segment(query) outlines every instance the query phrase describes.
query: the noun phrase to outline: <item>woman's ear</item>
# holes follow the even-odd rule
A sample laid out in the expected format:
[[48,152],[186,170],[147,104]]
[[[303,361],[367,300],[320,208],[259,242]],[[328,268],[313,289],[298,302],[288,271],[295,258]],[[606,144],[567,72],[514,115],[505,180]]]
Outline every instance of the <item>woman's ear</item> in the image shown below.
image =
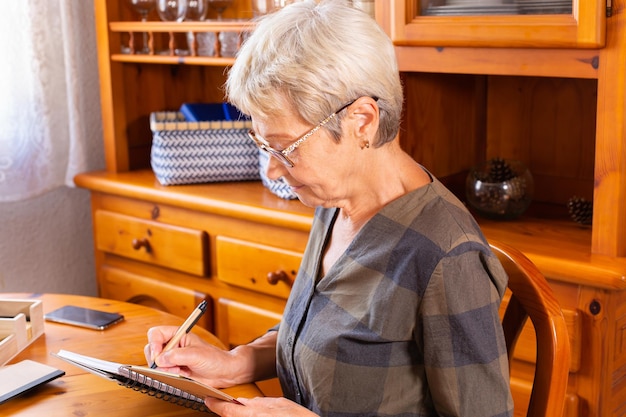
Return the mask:
[[356,138],[360,140],[360,142],[369,144],[375,140],[379,122],[379,108],[376,100],[370,97],[361,97],[352,104],[349,109],[351,118],[356,121],[353,125],[353,132]]

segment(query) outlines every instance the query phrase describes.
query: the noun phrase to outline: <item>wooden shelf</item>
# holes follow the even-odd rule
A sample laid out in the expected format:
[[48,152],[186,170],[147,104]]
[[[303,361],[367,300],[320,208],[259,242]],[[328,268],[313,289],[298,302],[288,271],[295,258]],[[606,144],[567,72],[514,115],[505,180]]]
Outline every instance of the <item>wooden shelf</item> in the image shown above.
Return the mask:
[[113,54],[111,57],[111,61],[117,62],[151,64],[164,64],[177,65],[181,64],[188,65],[213,66],[221,66],[223,67],[232,65],[234,58],[230,57],[218,57],[196,56],[180,56],[135,54]]
[[172,32],[176,33],[197,32],[244,32],[253,29],[253,24],[247,20],[240,19],[238,20],[226,20],[222,21],[212,20],[208,20],[200,22],[164,22],[150,21],[146,22],[136,21],[114,21],[109,23],[109,27],[112,32],[154,32],[167,33]]
[[508,243],[518,248],[536,264],[548,279],[597,287],[613,290],[626,290],[626,277],[624,273],[626,269],[626,258],[618,258],[594,254],[591,253],[591,228],[579,225],[568,219],[558,220],[523,216],[519,219],[510,221],[497,221],[478,218],[479,224],[488,239],[494,239]]
[[[239,38],[239,46],[243,40],[243,35],[254,27],[249,20],[239,19],[235,20],[192,22],[157,22],[117,21],[108,23],[111,32],[121,34],[127,33],[132,36],[127,45],[129,49],[136,34],[143,33],[149,34],[151,53],[112,53],[111,61],[118,62],[180,65],[179,64],[210,66],[230,66],[234,61],[234,57],[223,57],[219,55],[220,47],[219,34],[225,32],[235,33]],[[199,33],[215,32],[216,40],[213,56],[197,56],[196,46],[190,46],[190,55],[179,55],[175,54],[175,37],[192,33],[195,38]],[[165,42],[160,42],[165,45],[165,50],[169,49],[169,54],[158,54],[154,45],[155,33],[165,37]]]
[[443,73],[534,76],[559,77],[591,79],[598,79],[599,57],[599,51],[594,49],[556,49],[488,48],[438,47],[422,46],[396,46],[396,52],[400,71]]

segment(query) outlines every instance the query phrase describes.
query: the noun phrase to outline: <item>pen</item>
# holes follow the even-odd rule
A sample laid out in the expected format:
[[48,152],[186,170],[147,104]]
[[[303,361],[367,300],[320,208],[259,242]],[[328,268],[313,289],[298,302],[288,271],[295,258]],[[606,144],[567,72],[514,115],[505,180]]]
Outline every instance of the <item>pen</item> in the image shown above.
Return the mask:
[[[207,305],[206,300],[203,300],[192,312],[188,318],[185,321],[179,328],[163,349],[162,354],[176,346],[184,335],[190,332],[193,327],[206,311]],[[156,360],[152,363],[151,368],[157,368]]]

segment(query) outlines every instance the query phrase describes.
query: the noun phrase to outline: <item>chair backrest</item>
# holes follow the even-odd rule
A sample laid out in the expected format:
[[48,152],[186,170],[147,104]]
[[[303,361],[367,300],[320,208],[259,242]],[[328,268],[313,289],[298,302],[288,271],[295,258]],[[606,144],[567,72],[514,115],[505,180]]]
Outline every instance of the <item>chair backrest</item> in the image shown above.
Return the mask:
[[563,412],[569,372],[570,356],[570,348],[566,323],[559,304],[544,276],[528,258],[518,250],[500,242],[490,241],[491,248],[500,260],[509,277],[508,287],[512,293],[502,320],[510,364],[512,363],[513,353],[518,338],[528,317],[534,326],[537,344],[537,353],[534,380],[527,415],[529,417],[561,417]]

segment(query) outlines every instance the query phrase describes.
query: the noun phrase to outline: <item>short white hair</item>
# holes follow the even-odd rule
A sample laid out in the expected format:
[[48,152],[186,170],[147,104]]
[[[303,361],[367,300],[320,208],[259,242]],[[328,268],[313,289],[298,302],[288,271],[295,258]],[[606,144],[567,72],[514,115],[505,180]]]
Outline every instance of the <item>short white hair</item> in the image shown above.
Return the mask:
[[[394,48],[390,39],[371,16],[354,7],[345,0],[304,0],[292,4],[258,19],[254,31],[242,46],[228,75],[226,86],[227,99],[244,113],[264,118],[280,114],[286,105],[290,106],[304,121],[314,125],[345,104],[362,96],[377,98],[380,111],[380,121],[378,145],[393,140],[399,128],[403,102],[403,93]],[[339,138],[341,114],[325,126],[335,137]]]

